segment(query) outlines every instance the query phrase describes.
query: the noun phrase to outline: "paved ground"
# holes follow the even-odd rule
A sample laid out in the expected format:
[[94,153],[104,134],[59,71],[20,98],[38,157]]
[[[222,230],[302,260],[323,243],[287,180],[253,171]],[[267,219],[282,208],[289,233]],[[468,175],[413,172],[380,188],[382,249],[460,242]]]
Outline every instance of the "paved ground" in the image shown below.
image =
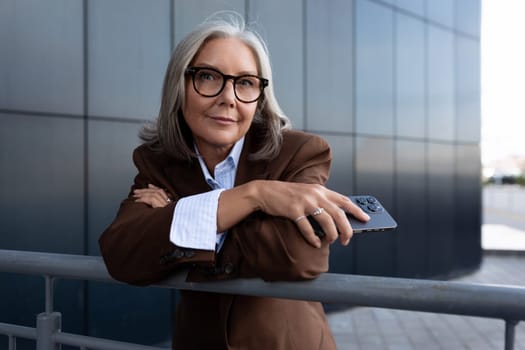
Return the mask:
[[[356,308],[347,311],[330,313],[328,318],[340,350],[432,350],[436,349],[451,350],[468,350],[504,349],[504,322],[500,320],[450,315],[372,308]],[[525,286],[525,255],[502,255],[489,253],[484,257],[484,261],[480,270],[474,274],[456,280],[469,282],[493,284],[507,284]],[[516,328],[515,350],[525,350],[525,322],[520,322]]]
[[510,186],[489,186],[483,188],[483,213],[482,244],[484,249],[497,250],[525,251],[525,188]]
[[[450,315],[372,308],[356,308],[346,311],[329,313],[328,318],[340,350],[432,350],[436,349],[451,350],[500,350],[504,349],[504,333],[505,325],[502,320]],[[487,284],[501,284],[525,286],[525,198],[523,189],[517,197],[514,191],[510,197],[508,188],[490,188],[484,191],[484,206],[482,236],[482,243],[485,250],[483,262],[480,270],[473,274],[455,280],[460,281]],[[525,320],[516,326],[515,350],[525,350]]]

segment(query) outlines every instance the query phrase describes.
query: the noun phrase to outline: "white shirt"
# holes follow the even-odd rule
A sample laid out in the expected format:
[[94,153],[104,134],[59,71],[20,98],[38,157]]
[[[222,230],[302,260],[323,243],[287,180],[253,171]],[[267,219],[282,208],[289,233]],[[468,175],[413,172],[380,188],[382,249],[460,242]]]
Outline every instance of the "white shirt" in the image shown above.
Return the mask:
[[238,165],[244,142],[244,136],[234,145],[229,155],[215,167],[213,177],[209,172],[196,146],[199,161],[205,180],[210,187],[211,191],[206,192],[182,198],[176,204],[170,230],[170,241],[180,247],[190,248],[204,250],[220,250],[228,232],[217,233],[217,213],[220,194],[225,190],[233,188],[235,180]]

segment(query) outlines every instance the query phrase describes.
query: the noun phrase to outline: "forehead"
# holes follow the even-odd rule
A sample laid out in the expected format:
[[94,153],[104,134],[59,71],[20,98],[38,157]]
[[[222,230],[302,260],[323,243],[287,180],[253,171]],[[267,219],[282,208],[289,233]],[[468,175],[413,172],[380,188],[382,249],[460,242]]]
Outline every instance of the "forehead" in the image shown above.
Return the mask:
[[249,46],[239,39],[231,37],[229,38],[215,38],[208,41],[203,44],[193,60],[193,64],[198,65],[207,65],[215,67],[226,73],[245,72],[257,72],[258,65],[256,56],[254,52]]

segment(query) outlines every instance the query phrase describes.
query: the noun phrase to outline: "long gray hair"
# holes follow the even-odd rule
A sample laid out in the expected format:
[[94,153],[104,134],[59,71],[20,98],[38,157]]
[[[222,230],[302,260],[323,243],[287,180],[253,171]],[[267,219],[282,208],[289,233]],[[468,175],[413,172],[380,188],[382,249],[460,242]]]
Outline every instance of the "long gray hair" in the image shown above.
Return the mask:
[[239,39],[249,47],[256,56],[258,67],[258,74],[271,81],[258,102],[251,128],[258,127],[258,134],[262,136],[261,148],[251,155],[251,159],[274,159],[280,150],[282,139],[282,131],[291,127],[289,119],[283,113],[275,97],[272,85],[272,74],[268,51],[264,40],[253,30],[247,27],[242,16],[234,12],[221,12],[212,16],[185,37],[176,47],[171,57],[164,79],[160,111],[156,120],[144,125],[139,134],[140,138],[153,149],[164,152],[175,158],[190,160],[196,156],[193,146],[191,131],[184,120],[182,113],[185,101],[185,69],[189,66],[203,44],[213,39],[234,37]]

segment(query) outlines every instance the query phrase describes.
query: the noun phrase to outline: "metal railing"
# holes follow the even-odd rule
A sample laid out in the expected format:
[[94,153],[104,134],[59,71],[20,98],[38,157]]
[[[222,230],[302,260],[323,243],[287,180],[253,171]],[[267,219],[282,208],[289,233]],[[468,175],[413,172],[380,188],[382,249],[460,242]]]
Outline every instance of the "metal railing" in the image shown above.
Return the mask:
[[[525,319],[525,287],[501,286],[426,280],[334,274],[323,274],[314,280],[297,282],[267,282],[257,279],[237,279],[228,281],[195,283],[186,281],[186,271],[182,271],[154,286],[164,288],[303,300],[307,300],[363,306],[484,317],[501,319],[505,320],[505,350],[514,349],[515,327],[518,322]],[[8,336],[10,350],[16,349],[16,338],[24,338],[36,340],[37,350],[49,350],[58,348],[58,344],[75,346],[81,349],[125,350],[160,350],[161,348],[127,343],[98,338],[65,333],[61,331],[61,313],[54,312],[53,299],[53,285],[55,279],[74,279],[118,283],[110,277],[100,257],[5,250],[0,250],[0,272],[36,275],[45,277],[45,311],[37,316],[36,328],[0,323],[0,333]]]

